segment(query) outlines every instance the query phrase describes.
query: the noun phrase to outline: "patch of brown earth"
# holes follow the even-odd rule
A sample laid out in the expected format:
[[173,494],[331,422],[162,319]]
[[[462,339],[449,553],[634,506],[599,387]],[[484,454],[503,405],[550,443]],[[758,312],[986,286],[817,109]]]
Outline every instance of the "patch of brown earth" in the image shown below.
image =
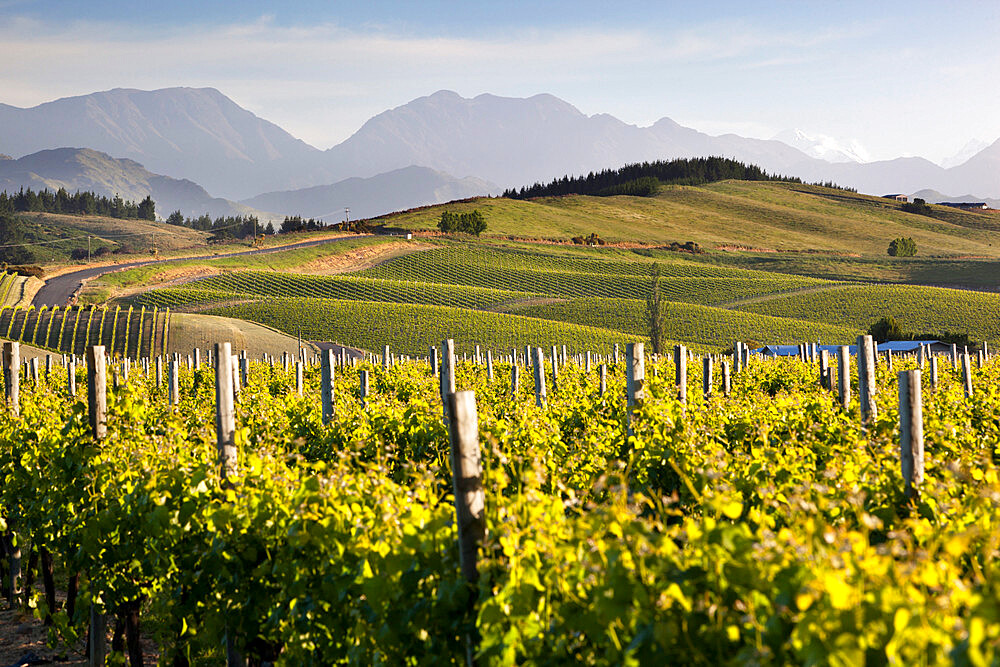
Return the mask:
[[439,246],[417,243],[409,240],[372,246],[364,246],[342,253],[322,257],[295,268],[291,272],[320,275],[331,275],[352,272],[371,268],[385,261],[410,253],[434,249]]

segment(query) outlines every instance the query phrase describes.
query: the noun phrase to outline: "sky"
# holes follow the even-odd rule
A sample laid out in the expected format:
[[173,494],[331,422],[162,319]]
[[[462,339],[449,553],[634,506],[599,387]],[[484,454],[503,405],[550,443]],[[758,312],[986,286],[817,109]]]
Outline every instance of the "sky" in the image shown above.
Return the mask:
[[486,2],[405,1],[224,2],[181,0],[156,4],[121,0],[0,0],[0,102],[25,108],[55,99],[115,88],[215,87],[244,107],[321,149],[345,140],[371,116],[444,88],[469,98],[482,93],[519,97],[551,92],[588,114],[606,113],[644,127],[663,117],[705,132],[768,138],[791,128],[858,142],[874,160],[916,154],[938,161],[953,155],[973,139],[988,143],[1000,139],[1000,4],[997,0],[944,2],[843,1],[715,2],[498,1]]

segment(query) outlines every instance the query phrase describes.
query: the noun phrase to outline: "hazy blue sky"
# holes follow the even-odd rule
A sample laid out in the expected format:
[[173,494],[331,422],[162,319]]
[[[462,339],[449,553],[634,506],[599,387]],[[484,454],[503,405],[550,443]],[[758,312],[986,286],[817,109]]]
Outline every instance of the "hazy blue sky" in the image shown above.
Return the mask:
[[713,135],[729,131],[765,138],[790,127],[859,141],[875,159],[915,153],[936,160],[953,154],[972,138],[991,143],[1000,137],[1000,2],[718,2],[386,2],[220,2],[184,0],[158,4],[114,1],[0,0],[0,102],[21,106],[117,87],[211,86],[310,143],[325,149],[347,137],[372,115],[443,88],[470,97],[484,92],[522,97],[548,91],[589,114],[609,113],[629,123],[647,125],[664,116]]

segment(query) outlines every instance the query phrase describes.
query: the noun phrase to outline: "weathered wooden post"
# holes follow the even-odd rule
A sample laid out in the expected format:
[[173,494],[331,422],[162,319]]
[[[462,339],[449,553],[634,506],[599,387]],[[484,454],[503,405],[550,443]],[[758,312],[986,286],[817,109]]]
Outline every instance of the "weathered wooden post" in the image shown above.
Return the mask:
[[923,344],[921,344],[918,349],[917,358],[918,365],[921,370],[925,367],[926,350],[926,346]]
[[959,361],[958,360],[958,355],[957,344],[952,343],[950,352],[953,370],[957,370]]
[[233,397],[234,403],[238,403],[240,400],[240,396],[242,388],[238,370],[238,359],[237,355],[230,354],[230,366],[232,378]]
[[829,364],[829,352],[826,350],[821,350],[819,356],[819,381],[821,388],[822,388],[828,391],[832,390],[832,381],[831,370]]
[[200,348],[193,348],[193,370],[198,371],[201,367],[201,352]]
[[533,368],[535,387],[536,406],[542,407],[546,406],[547,398],[544,363],[544,354],[542,348],[535,348]]
[[163,360],[161,356],[156,356],[154,364],[155,381],[155,385],[158,389],[162,386],[163,372]]
[[487,350],[486,357],[487,373],[487,377],[488,381],[492,383],[494,379],[494,364],[493,359],[492,350]]
[[295,365],[296,387],[296,391],[297,395],[301,397],[303,394],[303,387],[304,383],[303,372],[303,364],[301,360],[297,360]]
[[626,399],[628,419],[628,426],[627,437],[631,437],[633,433],[634,410],[640,405],[644,399],[645,369],[644,344],[640,342],[626,344]]
[[432,377],[438,377],[439,371],[439,363],[438,352],[437,347],[431,346],[429,351],[429,355]]
[[229,478],[237,476],[238,467],[238,457],[235,439],[234,387],[233,357],[230,342],[215,343],[216,373],[216,412],[217,446],[221,473],[225,484]]
[[742,351],[743,343],[739,341],[734,342],[733,361],[733,372],[738,375],[742,369],[743,356]]
[[899,372],[898,377],[899,395],[901,470],[905,485],[905,494],[907,498],[914,498],[919,496],[919,487],[923,481],[924,467],[924,453],[921,384],[921,372],[917,370]]
[[[88,402],[88,415],[91,434],[95,441],[103,440],[107,433],[107,400],[106,359],[104,346],[92,346],[87,348]],[[106,650],[106,615],[98,613],[96,605],[92,603],[90,615],[90,647],[89,664],[95,666],[105,664]]]
[[703,359],[703,394],[706,399],[712,395],[713,387],[713,362],[711,356],[705,356]]
[[551,348],[551,376],[553,389],[554,393],[558,388],[558,366],[559,368],[558,351],[557,346],[553,345]]
[[590,374],[592,370],[592,355],[590,350],[587,350],[585,357],[585,370],[586,374]]
[[361,370],[359,373],[359,396],[363,409],[367,409],[368,405],[369,387],[369,370]]
[[168,373],[168,388],[169,404],[173,406],[179,404],[179,367],[176,360],[171,360],[169,364]]
[[936,388],[938,381],[938,359],[936,356],[932,356],[930,360],[930,370],[931,374],[930,379],[930,385],[932,389]]
[[687,400],[686,383],[687,385],[687,351],[685,346],[681,345],[676,345],[674,349],[675,383],[678,399],[682,404],[686,404]]
[[602,398],[607,394],[607,365],[602,363],[600,367],[600,375],[599,394]]
[[519,389],[519,367],[515,362],[511,367],[511,393],[512,397],[517,396]]
[[728,359],[724,359],[721,361],[722,375],[722,387],[724,397],[729,397],[731,392],[731,374],[730,363]]
[[838,349],[838,379],[839,401],[843,409],[847,410],[850,406],[851,396],[850,373],[850,354],[848,346],[840,346]]
[[971,398],[973,391],[971,366],[969,354],[966,352],[961,355],[962,379],[966,399]]
[[872,337],[868,335],[858,336],[857,344],[858,359],[859,399],[860,399],[862,420],[866,422],[873,422],[877,417],[877,407],[875,397],[876,388],[875,375],[875,345]]
[[389,345],[384,345],[382,359],[382,365],[384,370],[387,370],[390,366],[390,350]]
[[619,350],[619,344],[615,342],[614,347],[614,363],[616,366],[619,362],[620,353]]
[[20,405],[19,396],[21,363],[20,354],[20,344],[16,342],[3,342],[3,361],[5,396],[8,410],[12,416],[20,415]]
[[443,355],[440,380],[440,391],[443,407],[443,417],[448,424],[449,414],[449,405],[448,396],[456,392],[455,366],[456,362],[454,350],[454,339],[446,339],[442,344],[442,351]]
[[323,424],[328,424],[332,421],[335,411],[334,376],[334,367],[335,363],[333,350],[329,349],[323,351],[321,359],[321,402],[322,418]]
[[53,364],[52,354],[46,354],[45,359],[45,377],[47,382],[49,380],[52,372]]
[[75,398],[77,393],[76,378],[76,362],[75,355],[72,357],[66,365],[67,371],[67,391],[70,398]]
[[241,387],[249,386],[249,360],[247,356],[244,355],[239,358],[240,382]]
[[[469,586],[469,604],[471,612],[475,603],[475,585],[478,580],[478,551],[485,538],[485,495],[482,483],[478,430],[478,419],[474,391],[462,391],[448,394],[450,448],[461,571]],[[477,633],[473,629],[466,637],[466,662],[471,665],[475,664],[475,656],[478,646]]]

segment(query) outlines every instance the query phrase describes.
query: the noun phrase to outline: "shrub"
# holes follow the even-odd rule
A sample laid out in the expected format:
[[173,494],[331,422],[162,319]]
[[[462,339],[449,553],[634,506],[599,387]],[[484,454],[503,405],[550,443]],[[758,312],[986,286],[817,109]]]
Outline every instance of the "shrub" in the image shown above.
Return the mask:
[[906,338],[899,323],[891,316],[884,316],[873,324],[869,329],[867,333],[878,343],[882,343],[895,340],[903,340]]
[[915,241],[909,237],[902,237],[893,240],[889,245],[888,250],[888,255],[896,257],[914,257],[917,253],[917,247]]
[[463,213],[459,214],[448,211],[443,211],[438,226],[439,230],[445,233],[452,233],[456,232],[472,234],[478,236],[484,231],[486,231],[487,227],[483,214],[478,209],[468,213]]

